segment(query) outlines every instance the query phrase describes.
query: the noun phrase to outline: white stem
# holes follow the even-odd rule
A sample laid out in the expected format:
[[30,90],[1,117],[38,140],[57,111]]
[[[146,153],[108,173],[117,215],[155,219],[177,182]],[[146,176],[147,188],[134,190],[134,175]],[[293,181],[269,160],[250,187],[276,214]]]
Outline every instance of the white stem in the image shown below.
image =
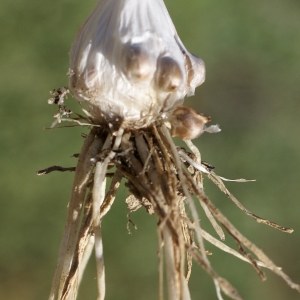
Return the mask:
[[177,289],[176,278],[175,262],[174,255],[174,251],[173,246],[172,237],[166,225],[164,225],[163,230],[163,236],[165,252],[166,266],[167,279],[168,297],[169,300],[179,300],[179,297]]
[[76,245],[76,241],[79,229],[80,218],[85,196],[86,189],[94,164],[91,160],[98,152],[103,143],[101,139],[95,138],[84,157],[79,157],[73,186],[71,198],[69,202],[68,213],[65,230],[64,239],[64,248],[61,259],[63,259],[63,263],[62,267],[58,299],[61,299],[66,280],[68,276],[73,258]]
[[105,283],[105,269],[103,253],[103,246],[101,230],[100,225],[98,228],[94,228],[95,240],[95,252],[97,271],[97,277],[98,291],[98,295],[97,300],[103,300],[105,297],[106,288]]
[[181,278],[182,290],[182,300],[191,300],[190,292],[189,291],[188,282],[184,275],[185,274],[181,274]]
[[78,257],[74,258],[77,264],[77,268],[75,271],[72,266],[73,273],[69,273],[68,281],[68,285],[65,290],[62,296],[62,300],[72,300],[76,299],[76,295],[78,294],[78,288],[80,284],[84,270],[91,255],[94,244],[94,236],[91,235],[90,230],[90,226],[86,227],[83,233],[81,233],[78,239],[78,243],[77,247],[78,247],[75,255]]
[[201,165],[201,154],[198,148],[193,144],[191,140],[185,140],[185,142],[192,152],[196,157],[196,159],[197,163]]
[[[93,196],[93,227],[95,238],[95,251],[97,270],[98,296],[97,300],[103,300],[105,297],[105,272],[103,252],[103,246],[101,230],[101,226],[100,209],[105,197],[106,177],[106,173],[108,165],[117,153],[113,152],[119,148],[124,130],[121,126],[117,133],[113,147],[103,162],[99,161],[96,165],[94,177]],[[104,149],[107,145],[107,142],[111,142],[111,138],[109,135],[103,147]]]
[[106,172],[109,161],[107,158],[102,162],[97,162],[95,171],[93,191],[93,227],[95,238],[95,251],[97,271],[98,295],[97,300],[103,300],[105,297],[105,273],[103,253],[103,247],[101,230],[100,225],[100,208],[103,202],[105,195],[106,177]]
[[79,266],[79,270],[78,281],[80,285],[83,275],[84,271],[91,255],[92,251],[94,247],[95,239],[93,235],[91,235],[84,251],[81,263]]
[[[85,157],[88,153],[91,146],[94,140],[94,133],[92,130],[85,140],[80,153],[76,169],[73,187],[73,191],[76,189],[77,193],[72,192],[71,198],[69,204],[68,214],[66,223],[63,235],[61,242],[58,256],[58,260],[55,272],[53,279],[50,293],[49,300],[54,300],[60,284],[61,280],[62,272],[64,264],[67,247],[70,234],[72,218],[72,210],[74,206],[74,202],[82,202],[84,198],[84,187],[82,187],[82,183],[84,180],[86,183],[87,170],[83,167],[85,163]],[[77,186],[81,186],[80,188]]]
[[162,248],[163,246],[162,235],[160,230],[157,231],[158,235],[158,243],[159,247],[158,254],[159,262],[159,266],[158,271],[159,269],[159,300],[164,300],[164,288],[163,284],[164,282],[164,278],[163,269],[164,271],[163,262],[163,253]]

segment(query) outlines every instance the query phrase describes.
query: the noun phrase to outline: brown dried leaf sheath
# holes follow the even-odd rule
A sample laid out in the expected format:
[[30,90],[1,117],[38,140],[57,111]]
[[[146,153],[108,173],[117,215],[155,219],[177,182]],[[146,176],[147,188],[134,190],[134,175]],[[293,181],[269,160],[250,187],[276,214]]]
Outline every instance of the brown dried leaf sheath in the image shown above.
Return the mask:
[[[213,278],[219,299],[222,299],[221,291],[233,299],[243,299],[234,287],[214,271],[207,257],[203,239],[236,256],[251,263],[261,278],[266,278],[259,266],[267,267],[286,281],[291,287],[300,291],[299,287],[258,248],[238,231],[204,193],[201,172],[178,154],[182,149],[176,148],[164,123],[159,123],[146,129],[126,130],[122,127],[115,133],[106,128],[94,127],[86,137],[78,159],[65,229],[60,249],[58,262],[49,299],[69,300],[76,299],[81,278],[94,245],[96,255],[98,283],[98,300],[105,299],[105,277],[101,231],[101,220],[110,209],[122,178],[126,179],[130,194],[126,201],[131,212],[144,205],[148,213],[154,213],[158,220],[158,231],[159,248],[164,247],[164,256],[161,249],[159,254],[160,284],[159,299],[163,299],[163,287],[167,287],[169,300],[187,300],[191,299],[187,283],[191,273],[192,260],[196,261]],[[200,228],[198,214],[191,195],[196,195],[213,226],[221,239],[225,237],[220,225],[237,241],[239,253],[217,240]],[[247,210],[230,194],[219,177],[207,168],[209,178],[247,214],[253,217],[258,221],[287,232],[292,232],[289,228],[282,227],[254,215]],[[114,165],[117,170],[113,177],[108,191],[105,196],[106,176],[111,176],[106,169]],[[188,153],[195,163],[201,164],[200,154],[191,143],[187,142],[194,154]],[[164,264],[166,269],[166,285],[163,284],[163,268]],[[189,207],[190,214],[185,210]]]

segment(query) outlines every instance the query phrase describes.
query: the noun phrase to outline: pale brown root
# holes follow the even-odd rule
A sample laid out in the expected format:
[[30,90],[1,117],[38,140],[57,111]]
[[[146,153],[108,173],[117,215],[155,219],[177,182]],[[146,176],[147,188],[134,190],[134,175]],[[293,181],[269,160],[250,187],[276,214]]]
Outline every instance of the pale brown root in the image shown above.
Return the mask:
[[[117,133],[114,144],[111,151],[109,153],[105,158],[103,162],[101,161],[97,162],[95,172],[94,178],[93,195],[93,212],[92,216],[93,220],[93,229],[95,237],[95,251],[97,271],[98,295],[97,300],[103,300],[105,297],[105,272],[103,252],[103,244],[101,230],[101,220],[100,209],[105,197],[106,179],[106,172],[109,164],[117,153],[113,152],[119,149],[120,144],[124,129],[121,127]],[[109,143],[105,142],[105,146]],[[107,138],[110,140],[110,137]]]
[[[190,175],[186,172],[187,177],[191,187],[196,194],[201,200],[201,201],[205,202],[208,207],[213,214],[224,227],[228,232],[231,235],[242,244],[247,247],[250,251],[254,253],[261,262],[265,264],[266,267],[270,269],[276,274],[282,278],[290,287],[299,291],[300,293],[300,286],[292,281],[278,266],[274,264],[270,258],[264,254],[264,252],[251,242],[238,231],[231,223],[220,211],[208,198],[203,192],[203,191],[199,189],[192,179]],[[252,260],[250,261],[257,271],[258,267]],[[247,258],[249,259],[249,255]],[[244,253],[241,254],[244,255]]]
[[185,140],[185,142],[189,148],[195,156],[196,157],[195,161],[199,164],[201,164],[201,154],[199,150],[193,143],[191,140]]
[[[211,213],[205,204],[206,203],[204,203],[200,201],[200,205],[201,205],[205,213],[211,224],[220,238],[221,240],[225,240],[225,235],[222,229],[216,221]],[[200,152],[197,147],[193,144],[191,140],[186,140],[185,142],[189,148],[195,156],[196,157],[195,162],[196,160],[197,164],[201,165],[201,156]],[[202,177],[200,182],[200,180],[197,180],[197,183],[200,188],[203,189]],[[198,176],[200,176],[201,172]]]
[[[176,194],[177,189],[176,184],[177,180],[173,170],[171,170],[171,164],[168,152],[164,147],[159,135],[153,127],[154,138],[151,132],[135,132],[135,144],[130,141],[131,134],[125,134],[122,139],[121,148],[123,152],[122,156],[125,162],[129,162],[129,166],[128,170],[125,166],[117,166],[125,177],[127,177],[132,185],[131,189],[136,195],[141,194],[139,197],[141,205],[145,205],[144,197],[148,199],[159,220],[158,234],[162,239],[159,246],[164,245],[166,254],[165,253],[166,264],[168,295],[169,299],[190,299],[187,283],[184,274],[185,258],[185,246],[180,224],[180,213],[178,205],[179,200]],[[159,260],[160,258],[160,288],[159,297],[163,300],[163,289],[162,252],[160,251]],[[139,160],[134,154],[135,148],[139,155]],[[124,151],[127,149],[132,149],[132,151]],[[169,164],[165,162],[169,160]],[[131,209],[134,209],[132,205]]]
[[94,235],[90,234],[85,248],[83,253],[81,265],[80,263],[79,267],[79,271],[78,280],[79,284],[81,283],[85,269],[90,258],[93,250],[94,249],[95,239]]
[[[190,219],[188,219],[185,211],[184,200],[183,198],[179,205],[181,222],[181,226],[184,239],[186,245],[188,245],[192,246],[193,244],[193,232],[189,229],[193,228],[193,224],[191,223]],[[193,262],[191,253],[187,250],[186,255],[187,262],[185,278],[188,281],[191,275],[192,269],[192,264]]]
[[[76,249],[71,260],[71,265],[65,277],[61,279],[61,293],[58,299],[63,300],[75,300],[78,293],[78,288],[85,268],[92,251],[93,246],[95,245],[95,251],[98,270],[97,270],[99,289],[102,295],[99,299],[104,299],[105,290],[103,253],[102,240],[100,228],[100,207],[105,193],[106,177],[107,175],[105,166],[101,166],[104,162],[107,166],[115,154],[112,150],[103,162],[101,162],[102,155],[112,147],[112,135],[108,133],[105,143],[101,140],[99,144],[99,138],[95,136],[95,130],[91,130],[94,137],[94,142],[90,143],[88,151],[85,152],[85,159],[78,160],[77,170],[83,170],[85,175],[89,169],[89,178],[81,177],[82,181],[78,180],[76,187],[77,190],[82,190],[82,206],[83,204],[87,186],[86,184],[91,178],[92,172],[98,153],[100,156],[100,162],[98,162],[95,172],[92,182],[93,186],[93,201],[90,193],[86,201],[82,219],[80,223],[80,231],[77,240],[69,238],[68,242],[73,244]],[[106,203],[102,211],[106,213],[109,209],[113,201],[120,179],[120,173],[117,172],[113,177],[111,186],[105,198]],[[66,253],[62,258],[61,266],[66,265],[67,258]],[[74,199],[70,199],[69,214],[72,209],[72,200],[74,205]],[[93,222],[97,223],[94,228]],[[114,139],[119,142],[121,139]],[[115,149],[119,146],[115,144]],[[91,214],[96,211],[94,216]]]
[[95,171],[93,193],[93,212],[92,216],[93,222],[93,230],[95,238],[95,253],[96,259],[97,275],[98,295],[97,300],[103,300],[105,297],[105,272],[103,252],[103,244],[101,231],[100,224],[100,208],[103,202],[105,196],[106,178],[105,176],[109,160],[105,158],[104,162],[97,162]]
[[[97,154],[102,146],[104,142],[99,138],[95,137],[93,142],[90,147],[83,160],[81,162],[81,157],[79,156],[75,174],[74,185],[72,189],[72,195],[69,204],[68,210],[67,229],[68,235],[66,245],[66,250],[64,256],[63,266],[61,275],[58,300],[59,298],[60,300],[64,289],[65,283],[69,273],[74,253],[79,227],[81,214],[83,207],[87,185],[91,177],[94,166],[94,162],[92,160]],[[77,178],[77,173],[79,175]]]
[[[185,209],[183,204],[183,197],[176,196],[177,188],[175,184],[171,185],[178,180],[173,176],[173,180],[170,180],[170,189],[169,187],[170,196],[168,197],[173,197],[173,207],[172,214],[168,214],[165,219],[169,218],[173,221],[175,226],[177,230],[177,236],[178,242],[173,244],[174,251],[176,255],[177,263],[175,259],[175,265],[174,267],[177,273],[175,273],[177,277],[176,279],[178,288],[178,292],[181,298],[179,299],[190,299],[190,295],[188,287],[188,281],[185,275],[186,271],[185,270],[186,243],[188,240],[185,234],[187,233],[182,226],[182,222],[181,215],[185,213]],[[154,135],[163,154],[163,159],[165,163],[164,169],[165,168],[168,174],[168,178],[172,178],[173,171],[171,165],[172,167],[172,162],[170,158],[168,150],[165,143],[162,138],[165,138],[163,134],[158,130],[154,126],[153,131]],[[189,258],[189,256],[186,257]],[[190,261],[187,262],[190,263]]]
[[201,205],[206,215],[216,232],[221,240],[225,240],[225,235],[222,229],[216,221],[212,214],[208,208],[204,203],[200,201],[200,205]]
[[[66,253],[72,225],[74,228],[73,219],[73,211],[80,213],[81,209],[81,205],[84,200],[85,192],[88,181],[90,174],[90,168],[87,166],[91,165],[86,161],[86,156],[90,156],[88,154],[91,146],[94,140],[95,132],[96,131],[92,130],[85,140],[80,153],[75,174],[74,182],[72,190],[71,198],[69,202],[68,214],[63,236],[61,242],[59,251],[58,260],[53,280],[49,297],[49,300],[54,300],[60,284]],[[75,245],[72,245],[73,250],[74,249]],[[70,260],[69,265],[70,267]],[[84,184],[81,183],[84,182]]]
[[217,291],[218,291],[219,287],[226,295],[235,300],[243,300],[243,299],[239,294],[237,290],[226,280],[218,275],[217,274],[210,266],[206,264],[199,252],[192,248],[191,252],[193,255],[193,257],[200,266],[214,279]]
[[[202,230],[202,234],[203,238],[215,246],[223,251],[233,255],[240,259],[249,263],[249,260],[247,259],[235,250],[231,248],[225,244],[221,242],[212,236],[208,233],[206,231]],[[260,266],[268,268],[265,264],[259,261],[256,261],[257,265]],[[277,268],[281,269],[280,267]]]
[[180,290],[179,281],[176,275],[176,268],[174,254],[173,244],[172,237],[167,227],[165,225],[162,231],[162,232],[164,243],[165,252],[166,264],[167,282],[168,298],[170,300],[180,300]]
[[[186,161],[192,167],[206,174],[208,178],[212,180],[219,188],[223,192],[244,212],[249,216],[256,220],[258,223],[262,223],[270,226],[284,232],[288,233],[292,233],[294,230],[291,228],[287,228],[279,225],[266,219],[260,217],[254,214],[245,208],[228,190],[224,185],[223,181],[246,182],[254,181],[256,180],[238,179],[230,180],[215,174],[212,170],[208,170],[203,164],[199,164],[199,161],[193,161],[181,148],[178,152],[183,161]],[[224,235],[222,230],[214,220],[213,217],[206,213],[207,209],[204,203],[200,201],[201,204],[205,212],[211,223],[221,239]],[[191,147],[191,141],[189,141],[188,145],[195,155],[199,157],[195,151],[195,147]],[[197,185],[202,189],[202,185],[197,181]]]
[[89,126],[100,127],[99,125],[95,125],[90,123],[84,123],[80,121],[73,118],[74,119],[63,118],[59,121],[64,121],[76,123],[80,126]]
[[123,177],[121,173],[117,170],[116,171],[113,176],[110,186],[110,187],[101,206],[100,211],[100,219],[102,219],[107,213],[110,209],[115,199],[117,190],[119,188],[122,177]]
[[[199,248],[201,255],[201,257],[199,253],[197,261],[201,260],[206,267],[206,271],[210,274],[214,274],[213,278],[215,279],[214,282],[217,292],[218,298],[221,300],[222,298],[220,292],[219,294],[219,289],[222,289],[222,291],[234,299],[242,299],[237,292],[235,288],[233,288],[226,280],[226,284],[224,284],[224,280],[216,274],[214,270],[213,270],[207,257],[202,235],[202,230],[200,226],[198,214],[192,198],[188,190],[187,179],[186,175],[187,171],[183,167],[180,160],[176,149],[172,139],[169,132],[166,127],[162,124],[162,131],[166,138],[171,152],[172,157],[176,166],[180,181],[188,204],[190,208],[191,215],[194,222],[196,236],[199,244]],[[201,189],[197,185],[197,188]]]
[[256,220],[258,223],[262,223],[270,226],[284,232],[288,233],[292,233],[294,230],[291,228],[286,228],[268,220],[262,218],[254,214],[245,208],[228,190],[225,186],[220,177],[213,172],[210,172],[210,173],[206,175],[218,186],[220,190],[226,194],[236,205],[239,208],[249,216]]
[[[291,232],[291,229],[282,227],[272,222],[258,217],[247,210],[226,188],[222,181],[226,179],[215,174],[210,166],[201,162],[200,152],[191,141],[185,141],[192,152],[191,154],[182,148],[176,148],[168,130],[162,122],[144,129],[123,130],[122,124],[117,132],[113,132],[108,128],[94,128],[87,137],[78,159],[71,198],[69,203],[67,220],[49,300],[54,300],[58,289],[58,300],[75,300],[83,273],[94,245],[95,249],[97,272],[98,300],[105,300],[105,274],[101,228],[101,220],[111,208],[123,176],[130,193],[126,200],[129,211],[127,215],[143,206],[149,214],[156,214],[157,220],[159,275],[159,300],[164,300],[164,287],[166,287],[169,300],[191,300],[188,283],[192,268],[192,260],[196,261],[212,278],[215,285],[218,299],[222,300],[222,293],[235,300],[243,300],[234,287],[214,271],[208,259],[204,239],[222,250],[250,263],[262,279],[266,278],[259,266],[268,268],[281,277],[292,287],[300,291],[299,285],[296,284],[259,249],[236,229],[209,199],[204,193],[202,173],[206,174],[239,208],[258,222],[264,223],[286,232]],[[225,239],[223,228],[237,241],[239,253],[213,237],[201,228],[198,213],[192,195],[197,197],[206,215],[220,239]],[[105,194],[106,181],[108,177],[112,178],[107,193]],[[245,179],[237,179],[236,182],[245,182]],[[167,280],[164,281],[164,266]],[[112,166],[117,168],[113,175]],[[128,223],[134,223],[128,218]]]
[[81,223],[81,228],[78,237],[77,245],[74,254],[71,267],[67,277],[62,295],[62,300],[71,300],[76,299],[77,294],[83,271],[91,254],[90,240],[94,237],[91,235],[92,219],[92,200],[91,193],[89,193],[85,205],[83,216]]
[[175,164],[177,168],[178,175],[182,186],[183,191],[191,211],[193,221],[195,222],[195,230],[200,249],[202,255],[205,262],[209,265],[211,265],[210,264],[207,258],[203,240],[199,221],[199,217],[192,198],[190,193],[189,193],[186,181],[186,179],[183,172],[183,168],[176,149],[173,141],[167,128],[163,125],[162,127],[162,131],[166,138],[169,144],[173,159]]
[[163,245],[162,236],[160,228],[159,227],[157,231],[158,239],[158,273],[159,294],[158,296],[159,300],[163,300],[164,298],[164,287],[163,289],[164,282],[163,269],[164,271],[163,258],[164,260],[163,251]]

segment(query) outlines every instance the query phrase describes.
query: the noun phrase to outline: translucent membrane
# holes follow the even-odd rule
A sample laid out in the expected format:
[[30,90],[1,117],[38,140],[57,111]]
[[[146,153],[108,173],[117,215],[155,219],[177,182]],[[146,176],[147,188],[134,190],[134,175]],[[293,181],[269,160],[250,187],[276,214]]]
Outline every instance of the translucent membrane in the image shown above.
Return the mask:
[[189,53],[181,42],[163,1],[159,0],[100,0],[93,11],[79,31],[70,52],[70,86],[75,97],[88,103],[92,117],[95,122],[117,122],[121,120],[138,127],[149,125],[152,121],[163,115],[182,103],[185,96],[194,94],[195,88],[205,80],[205,66],[201,59]]

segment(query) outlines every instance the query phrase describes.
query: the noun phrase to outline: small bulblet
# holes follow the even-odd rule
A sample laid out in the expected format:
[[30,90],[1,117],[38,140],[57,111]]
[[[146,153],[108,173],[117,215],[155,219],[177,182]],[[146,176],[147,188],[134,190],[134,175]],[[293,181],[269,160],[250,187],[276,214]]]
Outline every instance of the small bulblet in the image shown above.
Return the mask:
[[170,116],[169,121],[171,125],[171,134],[173,137],[177,137],[184,140],[190,140],[194,139],[198,137],[202,134],[205,127],[205,124],[211,120],[211,118],[197,113],[196,111],[189,107],[185,106],[178,106],[174,111],[172,115]]
[[179,65],[173,58],[169,57],[164,57],[159,60],[156,75],[156,83],[159,89],[164,90],[162,91],[172,92],[176,91],[181,84],[183,80],[183,75]]
[[141,45],[137,44],[133,44],[125,48],[124,61],[124,72],[128,77],[130,79],[141,80],[145,80],[153,74],[155,70],[155,63],[147,51]]

